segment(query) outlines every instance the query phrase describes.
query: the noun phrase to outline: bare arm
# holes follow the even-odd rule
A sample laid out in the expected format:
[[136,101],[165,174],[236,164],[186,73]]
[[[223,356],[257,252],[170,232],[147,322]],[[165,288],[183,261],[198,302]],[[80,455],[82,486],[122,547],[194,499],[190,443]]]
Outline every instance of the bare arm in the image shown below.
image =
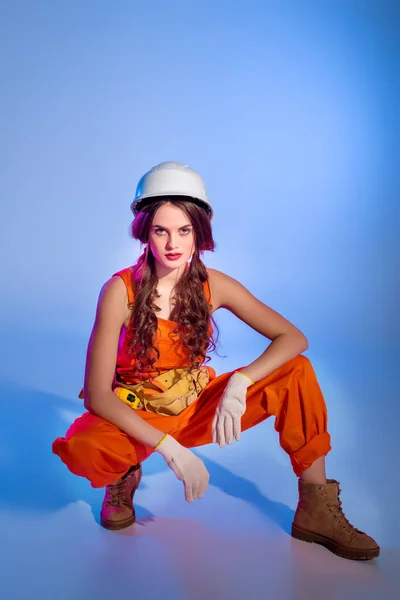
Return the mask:
[[115,276],[105,283],[100,293],[96,314],[95,321],[89,341],[87,353],[84,388],[85,408],[89,411],[117,426],[121,430],[141,443],[154,448],[165,434],[147,423],[128,406],[117,397],[112,390],[112,386],[115,370],[119,338],[122,325],[127,317],[127,297],[125,285],[120,276]]
[[212,279],[213,290],[213,304],[217,307],[225,308],[251,327],[272,341],[263,353],[254,361],[241,370],[256,382],[266,376],[285,363],[303,352],[308,348],[308,342],[306,336],[290,322],[277,312],[263,303],[248,291],[243,285],[233,278],[219,271],[212,269],[207,269]]

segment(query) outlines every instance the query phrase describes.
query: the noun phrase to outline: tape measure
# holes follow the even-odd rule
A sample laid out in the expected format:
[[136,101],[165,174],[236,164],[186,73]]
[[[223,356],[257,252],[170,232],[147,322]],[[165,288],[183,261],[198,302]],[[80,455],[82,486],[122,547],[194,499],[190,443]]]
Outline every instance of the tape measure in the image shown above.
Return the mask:
[[116,387],[113,391],[117,396],[127,404],[133,408],[138,409],[141,402],[140,398],[133,392],[128,389],[121,387]]

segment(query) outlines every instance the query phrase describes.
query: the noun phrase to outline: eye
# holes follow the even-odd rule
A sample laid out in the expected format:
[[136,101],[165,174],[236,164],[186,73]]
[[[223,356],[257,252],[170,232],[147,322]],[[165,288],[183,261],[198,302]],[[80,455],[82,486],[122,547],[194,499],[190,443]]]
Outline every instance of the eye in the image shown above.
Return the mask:
[[[191,228],[190,227],[186,227],[182,229],[181,228],[181,233],[183,233],[185,235],[189,234],[191,230]],[[157,228],[155,231],[156,234],[160,234],[160,232],[164,232],[165,230],[162,228]]]

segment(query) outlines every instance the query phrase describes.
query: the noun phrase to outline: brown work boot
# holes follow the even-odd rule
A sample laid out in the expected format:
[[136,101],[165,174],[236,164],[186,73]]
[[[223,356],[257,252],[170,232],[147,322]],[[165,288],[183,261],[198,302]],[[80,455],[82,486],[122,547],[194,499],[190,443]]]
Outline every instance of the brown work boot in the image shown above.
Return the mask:
[[309,542],[315,542],[323,545],[335,554],[345,558],[357,560],[369,560],[379,556],[380,548],[373,539],[353,526],[344,515],[339,495],[341,491],[338,480],[328,479],[326,485],[309,483],[299,479],[299,500],[292,526],[292,536],[297,539]]
[[106,486],[106,491],[102,506],[100,517],[101,525],[107,529],[115,530],[124,528],[129,526],[135,522],[135,510],[133,504],[133,496],[140,483],[142,472],[141,462],[128,470],[119,483]]

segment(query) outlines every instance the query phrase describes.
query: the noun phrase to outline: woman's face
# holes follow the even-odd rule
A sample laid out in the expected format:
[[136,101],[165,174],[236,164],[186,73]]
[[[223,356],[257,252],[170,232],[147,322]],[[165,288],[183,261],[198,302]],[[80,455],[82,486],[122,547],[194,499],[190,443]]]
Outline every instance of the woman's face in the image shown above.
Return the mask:
[[[170,203],[166,203],[159,208],[154,215],[149,234],[149,245],[156,261],[157,270],[161,275],[186,266],[187,261],[191,258],[195,248],[194,233],[192,224],[186,214],[178,207]],[[181,254],[176,260],[172,260],[169,254]]]

